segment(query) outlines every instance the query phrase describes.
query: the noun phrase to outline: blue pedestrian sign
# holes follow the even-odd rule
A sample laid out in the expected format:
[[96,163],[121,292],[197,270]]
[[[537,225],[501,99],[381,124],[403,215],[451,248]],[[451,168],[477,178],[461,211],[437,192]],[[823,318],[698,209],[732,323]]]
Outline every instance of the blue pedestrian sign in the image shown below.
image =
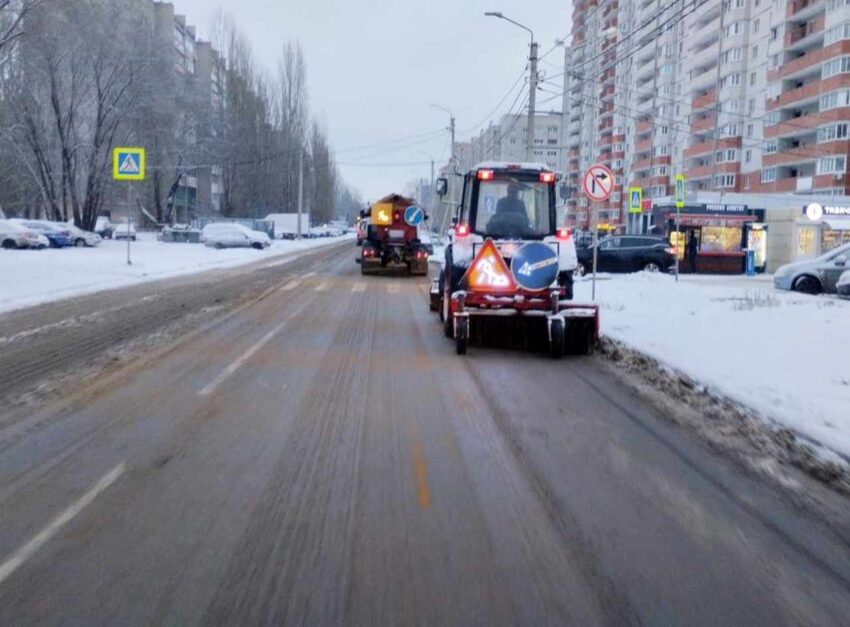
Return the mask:
[[145,149],[140,147],[116,147],[113,151],[113,176],[114,180],[124,180],[139,181],[144,180],[145,176],[146,162],[146,156]]
[[531,242],[521,247],[511,259],[511,271],[518,285],[523,288],[530,291],[542,291],[551,286],[557,278],[559,263],[558,255],[551,247],[540,242]]
[[420,207],[414,205],[406,208],[404,215],[404,219],[407,224],[413,227],[419,226],[424,221],[425,215],[424,210]]

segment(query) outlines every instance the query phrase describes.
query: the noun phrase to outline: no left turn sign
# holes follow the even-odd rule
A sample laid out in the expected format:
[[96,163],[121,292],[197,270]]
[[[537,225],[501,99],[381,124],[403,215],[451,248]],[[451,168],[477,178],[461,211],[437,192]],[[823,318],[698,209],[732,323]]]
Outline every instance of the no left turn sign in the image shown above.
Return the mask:
[[609,168],[601,164],[595,164],[589,168],[584,177],[583,184],[584,190],[589,199],[595,201],[605,201],[610,197],[613,191],[615,177]]

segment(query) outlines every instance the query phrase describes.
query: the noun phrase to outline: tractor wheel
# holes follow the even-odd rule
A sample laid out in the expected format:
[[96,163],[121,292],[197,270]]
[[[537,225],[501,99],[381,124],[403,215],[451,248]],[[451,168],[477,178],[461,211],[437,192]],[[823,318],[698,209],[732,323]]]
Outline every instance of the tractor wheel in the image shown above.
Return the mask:
[[554,359],[559,359],[564,356],[565,342],[565,320],[556,318],[550,321],[549,338],[549,354]]
[[462,317],[457,319],[456,324],[455,343],[456,341],[456,354],[461,355],[467,354],[468,343],[469,339],[469,317]]

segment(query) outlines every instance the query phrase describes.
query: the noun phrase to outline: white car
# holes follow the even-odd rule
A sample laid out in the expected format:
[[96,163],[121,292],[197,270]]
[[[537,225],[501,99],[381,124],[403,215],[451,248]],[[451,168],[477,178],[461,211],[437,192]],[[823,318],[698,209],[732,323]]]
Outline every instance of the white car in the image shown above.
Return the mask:
[[6,220],[0,220],[0,246],[4,249],[14,249],[18,248],[23,249],[29,248],[38,249],[49,247],[49,240],[43,235],[33,230]]
[[268,247],[272,244],[269,236],[265,233],[250,229],[241,224],[235,223],[208,224],[202,231],[200,240],[207,246],[219,249],[235,247],[249,247],[260,250]]
[[135,226],[131,223],[125,222],[113,224],[112,238],[115,240],[126,240],[128,239],[134,241],[137,239]]
[[66,227],[70,233],[71,239],[74,246],[79,247],[94,247],[101,243],[102,239],[101,236],[95,233],[78,228],[74,225],[68,224]]

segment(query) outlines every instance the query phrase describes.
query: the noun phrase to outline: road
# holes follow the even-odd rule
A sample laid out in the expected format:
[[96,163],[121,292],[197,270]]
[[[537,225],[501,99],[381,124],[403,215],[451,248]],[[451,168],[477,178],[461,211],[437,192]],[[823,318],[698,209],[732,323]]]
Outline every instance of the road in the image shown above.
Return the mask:
[[552,361],[541,355],[477,348],[460,359],[427,308],[425,280],[360,276],[349,248],[279,272],[262,298],[247,301],[206,328],[161,351],[146,353],[75,395],[0,427],[0,625],[56,624],[541,625],[840,625],[850,616],[850,545],[847,537],[792,506],[781,492],[738,470],[617,383],[601,357]]

